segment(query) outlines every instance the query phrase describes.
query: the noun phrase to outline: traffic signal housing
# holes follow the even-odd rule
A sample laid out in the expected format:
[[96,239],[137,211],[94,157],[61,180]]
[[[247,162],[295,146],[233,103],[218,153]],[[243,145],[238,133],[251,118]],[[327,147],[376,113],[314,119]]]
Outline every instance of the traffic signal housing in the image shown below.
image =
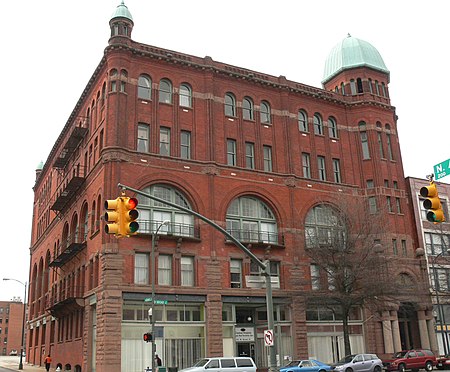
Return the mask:
[[435,223],[440,223],[445,221],[444,213],[440,199],[438,193],[437,187],[435,183],[431,181],[429,186],[425,186],[420,189],[420,195],[426,198],[423,203],[424,208],[428,211],[426,215],[428,221]]
[[117,237],[121,237],[133,235],[136,235],[139,228],[139,224],[136,220],[140,214],[136,208],[138,204],[137,199],[128,197],[122,195],[114,200],[105,200],[105,207],[106,211],[104,216],[106,221],[105,230],[106,234],[113,234]]
[[152,334],[150,333],[144,333],[143,336],[143,340],[146,342],[151,342],[152,340]]
[[105,232],[108,234],[115,234],[117,237],[120,233],[120,222],[122,207],[122,199],[119,197],[113,200],[106,200],[104,204],[106,211],[104,216],[107,223],[105,226]]
[[138,200],[136,198],[122,197],[122,218],[120,222],[122,234],[125,236],[136,235],[139,228],[139,224],[136,220],[140,214],[136,208],[138,204]]

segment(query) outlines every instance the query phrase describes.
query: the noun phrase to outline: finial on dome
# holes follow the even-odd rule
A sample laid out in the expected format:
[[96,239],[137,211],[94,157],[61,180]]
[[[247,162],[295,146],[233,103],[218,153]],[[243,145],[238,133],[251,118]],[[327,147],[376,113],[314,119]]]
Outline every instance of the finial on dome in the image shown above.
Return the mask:
[[351,34],[349,33],[348,32],[347,37],[351,37]]

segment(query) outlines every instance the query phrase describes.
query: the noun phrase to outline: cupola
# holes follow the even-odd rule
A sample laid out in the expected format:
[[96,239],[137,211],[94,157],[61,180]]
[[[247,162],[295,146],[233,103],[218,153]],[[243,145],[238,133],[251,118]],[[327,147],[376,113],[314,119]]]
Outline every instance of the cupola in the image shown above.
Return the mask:
[[120,5],[118,5],[112,15],[109,23],[111,30],[111,37],[109,43],[111,44],[116,37],[125,38],[131,39],[131,35],[134,24],[132,16],[130,12],[125,4],[123,0],[122,0]]

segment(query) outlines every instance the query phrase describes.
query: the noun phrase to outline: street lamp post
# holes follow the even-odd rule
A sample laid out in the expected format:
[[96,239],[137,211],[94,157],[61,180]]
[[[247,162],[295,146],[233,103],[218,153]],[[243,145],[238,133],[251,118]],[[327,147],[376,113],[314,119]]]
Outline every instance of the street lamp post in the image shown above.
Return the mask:
[[[441,329],[442,340],[443,342],[444,354],[447,355],[449,351],[447,333],[447,326],[445,320],[445,316],[444,311],[441,305],[439,295],[439,280],[437,272],[435,267],[435,263],[438,258],[444,254],[444,251],[443,251],[437,255],[433,258],[431,260],[434,282],[434,287],[436,300],[436,304],[438,309],[439,317],[439,322]],[[450,253],[450,250],[447,250],[446,253]]]
[[152,338],[151,342],[152,372],[155,372],[155,358],[156,354],[155,333],[155,318],[156,318],[154,309],[155,301],[155,249],[156,239],[158,234],[160,230],[163,226],[167,226],[170,222],[169,220],[165,220],[160,223],[155,231],[152,235],[151,256],[151,284],[152,288],[151,301],[151,308],[149,312],[149,316],[151,317],[151,330]]
[[25,324],[26,304],[27,284],[26,282],[24,283],[16,279],[10,278],[3,278],[4,281],[11,281],[9,280],[15,281],[23,285],[24,287],[24,305],[22,322],[21,341],[21,349],[20,354],[19,365],[18,369],[23,371],[23,361],[24,341]]

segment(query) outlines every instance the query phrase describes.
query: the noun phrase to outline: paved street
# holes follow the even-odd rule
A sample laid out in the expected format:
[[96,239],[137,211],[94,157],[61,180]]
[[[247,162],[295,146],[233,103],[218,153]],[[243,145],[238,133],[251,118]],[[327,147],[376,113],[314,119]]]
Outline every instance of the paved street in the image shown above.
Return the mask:
[[[14,370],[12,371],[17,371],[19,366],[19,356],[0,356],[0,372]],[[46,368],[37,366],[29,365],[25,360],[25,358],[23,358],[23,371],[28,372],[44,372]]]

